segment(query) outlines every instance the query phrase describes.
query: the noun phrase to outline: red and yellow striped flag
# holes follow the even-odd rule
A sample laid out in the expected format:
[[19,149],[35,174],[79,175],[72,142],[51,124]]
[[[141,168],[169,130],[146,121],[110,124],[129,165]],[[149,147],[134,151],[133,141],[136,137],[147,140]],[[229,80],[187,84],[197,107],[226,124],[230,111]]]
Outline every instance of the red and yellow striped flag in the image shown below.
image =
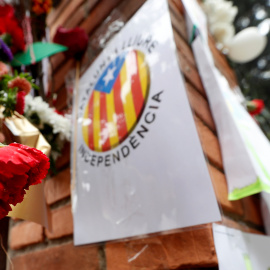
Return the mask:
[[137,50],[132,50],[122,54],[109,64],[103,73],[95,86],[84,111],[84,118],[82,130],[83,136],[85,142],[92,151],[104,152],[114,148],[126,139],[138,122],[142,113],[148,96],[150,80],[149,69],[143,53]]

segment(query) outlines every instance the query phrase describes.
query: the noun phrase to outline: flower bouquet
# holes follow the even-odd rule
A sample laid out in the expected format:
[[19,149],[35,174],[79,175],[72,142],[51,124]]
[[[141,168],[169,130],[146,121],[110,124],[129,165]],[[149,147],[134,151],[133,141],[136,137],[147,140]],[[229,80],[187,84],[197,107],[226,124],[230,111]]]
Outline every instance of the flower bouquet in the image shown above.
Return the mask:
[[[38,89],[30,73],[19,71],[32,70],[29,66],[51,55],[68,49],[66,47],[51,43],[33,42],[33,37],[31,23],[41,17],[43,18],[50,10],[52,2],[48,1],[32,1],[31,18],[29,14],[18,22],[13,6],[5,3],[0,3],[0,132],[4,133],[7,142],[11,143],[15,141],[19,143],[0,148],[0,218],[4,217],[11,209],[11,205],[15,206],[9,214],[11,216],[31,220],[49,227],[49,219],[44,196],[43,185],[37,185],[46,175],[49,168],[49,161],[45,154],[50,155],[51,148],[46,139],[53,145],[50,159],[54,161],[60,153],[65,141],[70,139],[70,124],[68,119],[58,113],[39,97],[31,97],[32,93],[38,94],[32,89]],[[27,196],[23,202],[24,195],[27,190]]]

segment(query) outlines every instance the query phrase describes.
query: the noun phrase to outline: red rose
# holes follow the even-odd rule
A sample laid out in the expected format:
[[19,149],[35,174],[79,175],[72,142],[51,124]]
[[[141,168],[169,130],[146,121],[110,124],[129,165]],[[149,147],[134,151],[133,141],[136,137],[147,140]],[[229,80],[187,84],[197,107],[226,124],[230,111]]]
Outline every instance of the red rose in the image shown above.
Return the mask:
[[248,111],[252,116],[260,114],[261,112],[264,108],[264,101],[260,99],[255,99],[251,101],[248,101],[247,106]]
[[25,190],[29,189],[29,186],[39,184],[46,176],[47,172],[49,168],[49,160],[47,156],[37,149],[15,143],[13,143],[8,146],[2,147],[0,149],[0,219],[7,215],[10,210],[9,204],[15,205],[23,201]]
[[73,57],[77,60],[80,60],[84,54],[87,48],[88,44],[88,36],[86,32],[82,29],[78,27],[76,27],[72,29],[66,29],[62,27],[59,27],[55,35],[53,40],[54,42],[65,46],[69,49],[64,53],[67,58],[69,58]]

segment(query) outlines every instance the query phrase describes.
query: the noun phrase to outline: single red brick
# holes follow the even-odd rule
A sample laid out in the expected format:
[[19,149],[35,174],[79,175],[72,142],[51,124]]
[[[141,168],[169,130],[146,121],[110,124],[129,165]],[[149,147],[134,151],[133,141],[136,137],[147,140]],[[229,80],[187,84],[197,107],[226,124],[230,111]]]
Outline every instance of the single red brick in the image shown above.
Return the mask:
[[173,5],[170,5],[170,8],[177,12],[172,12],[170,13],[171,21],[173,28],[176,29],[180,36],[187,42],[188,42],[188,36],[185,23],[185,19],[183,15],[175,9],[173,9]]
[[72,270],[76,269],[83,270],[96,270],[100,269],[99,267],[98,254],[98,246],[96,245],[75,247],[72,243],[50,248],[30,253],[12,258],[12,261],[14,266],[14,270]]
[[52,40],[59,26],[64,26],[66,21],[69,20],[72,15],[84,1],[85,0],[77,0],[75,1],[69,1],[68,3],[62,11],[58,16],[50,28],[50,34]]
[[107,269],[110,270],[117,269],[121,270],[144,269],[150,270],[159,269],[169,269],[166,254],[161,241],[158,237],[148,237],[150,238],[138,239],[125,242],[110,243],[106,245],[106,255]]
[[71,143],[67,142],[64,145],[64,146],[62,150],[61,156],[56,160],[56,167],[58,170],[68,165],[70,161],[70,144]]
[[73,219],[71,211],[71,205],[68,205],[52,210],[52,229],[51,233],[50,231],[46,229],[45,231],[46,235],[49,239],[54,239],[59,238],[70,235],[73,233]]
[[126,243],[124,242],[117,242],[115,243],[107,243],[106,246],[106,260],[107,270],[115,270],[113,269],[122,270],[130,270],[130,266],[128,262],[128,260],[126,248]]
[[65,27],[70,28],[74,27],[80,24],[87,16],[91,11],[95,5],[96,5],[99,0],[88,0],[83,2],[85,3],[82,5],[77,9],[76,10],[70,19],[65,22]]
[[216,196],[218,201],[221,205],[223,209],[229,212],[242,216],[244,212],[243,209],[242,202],[238,200],[234,201],[229,201],[228,198],[228,192],[226,179],[224,174],[219,171],[214,167],[210,165],[208,165],[209,172],[211,177]]
[[62,88],[65,84],[65,77],[68,72],[73,68],[75,67],[75,63],[73,59],[70,59],[66,61],[65,60],[64,65],[63,65],[53,74],[54,78],[54,82],[53,89],[54,87],[54,92],[56,92]]
[[180,52],[178,50],[178,55],[180,64],[180,68],[185,77],[185,79],[189,81],[203,96],[206,96],[205,92],[200,76],[196,67],[192,66],[190,63],[191,59],[188,59],[188,55],[184,55]]
[[208,127],[204,125],[202,121],[195,115],[194,118],[198,132],[203,150],[210,162],[220,169],[223,169],[223,165],[222,160],[220,147],[219,142],[216,136],[215,135]]
[[171,7],[174,11],[175,12],[180,13],[182,15],[186,14],[185,13],[185,9],[181,1],[175,0],[169,0],[168,3],[169,1],[170,9]]
[[85,29],[88,34],[90,34],[98,25],[102,23],[112,10],[119,4],[120,0],[102,0],[104,1],[99,1],[98,3],[91,12],[88,16],[83,22],[80,26],[81,28]]
[[46,24],[50,27],[53,23],[58,17],[59,15],[65,8],[68,5],[69,1],[70,0],[62,0],[60,4],[56,7],[58,8],[54,8],[51,10],[46,18]]
[[186,82],[185,86],[186,86],[188,97],[190,104],[192,109],[198,117],[199,118],[213,131],[215,132],[216,130],[215,124],[213,119],[212,116],[207,100],[197,91],[195,89],[192,85]]
[[215,251],[211,226],[210,224],[198,227],[193,227],[177,233],[156,236],[124,242],[110,243],[106,245],[107,270],[117,269],[121,270],[142,269],[150,270],[159,269],[179,269],[182,267],[204,267],[217,266],[217,259]]
[[121,18],[124,19],[123,16],[124,14],[126,20],[130,19],[134,14],[134,13],[140,9],[140,7],[148,0],[135,0],[137,1],[131,0],[127,0],[125,1],[120,3],[117,9],[121,14]]
[[178,233],[160,236],[163,246],[167,255],[168,261],[169,269],[177,269],[183,267],[206,267],[217,266],[218,263],[217,260],[213,238],[211,223],[206,225],[189,228],[186,230]]
[[132,269],[154,269],[169,269],[168,264],[167,258],[162,242],[159,237],[148,237],[150,238],[140,239],[128,242],[126,245],[127,260]]
[[[63,64],[66,59],[64,54],[63,53],[59,53],[57,54],[56,54],[50,57],[52,66],[54,71],[57,71],[61,64]],[[49,84],[51,83],[50,81]],[[52,88],[52,85],[51,86]]]
[[45,181],[45,194],[46,200],[49,205],[54,203],[69,196],[70,196],[70,168],[67,168],[59,173],[55,176]]
[[67,107],[68,97],[67,89],[65,86],[59,90],[57,94],[57,98],[55,104],[55,108],[60,111],[64,109],[65,109],[66,105]]
[[182,55],[186,55],[187,60],[190,64],[196,68],[196,63],[192,50],[185,40],[173,29],[174,39],[178,50]]
[[30,245],[42,242],[44,238],[43,233],[43,227],[39,224],[32,222],[28,221],[24,221],[19,223],[13,227],[11,228],[10,235],[10,239],[9,244],[11,249],[19,249],[28,245]]

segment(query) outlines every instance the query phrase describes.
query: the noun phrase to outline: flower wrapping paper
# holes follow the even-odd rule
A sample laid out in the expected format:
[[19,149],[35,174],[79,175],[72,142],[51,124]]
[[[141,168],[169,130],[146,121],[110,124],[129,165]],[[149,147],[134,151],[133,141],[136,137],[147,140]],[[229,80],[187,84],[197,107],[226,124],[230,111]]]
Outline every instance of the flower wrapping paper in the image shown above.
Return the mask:
[[[8,216],[15,218],[23,219],[35,222],[40,224],[50,229],[51,227],[51,219],[50,212],[46,203],[44,192],[44,182],[40,183],[42,184],[30,186],[25,195],[23,202],[12,207],[12,211],[9,212]],[[3,121],[3,131],[5,135],[7,142],[10,143],[15,141],[22,144],[35,148],[41,151],[48,156],[50,152],[51,147],[36,127],[35,127],[22,115],[17,114]]]

